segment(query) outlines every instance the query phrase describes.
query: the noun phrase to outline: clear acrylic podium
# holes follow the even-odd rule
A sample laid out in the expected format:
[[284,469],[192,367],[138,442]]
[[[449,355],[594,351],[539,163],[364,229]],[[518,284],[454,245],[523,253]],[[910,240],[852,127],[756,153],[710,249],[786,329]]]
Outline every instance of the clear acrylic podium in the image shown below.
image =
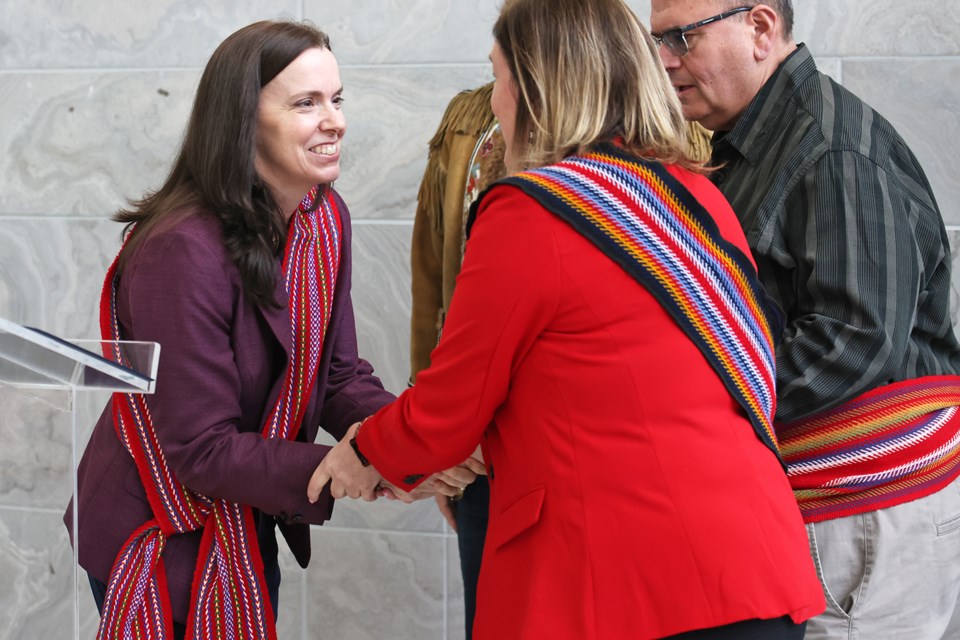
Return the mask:
[[[150,342],[120,342],[89,340],[64,340],[45,332],[23,326],[0,317],[0,386],[11,388],[33,402],[43,403],[69,415],[71,452],[72,496],[76,505],[78,449],[78,394],[87,391],[153,393],[159,359],[160,345]],[[80,573],[75,542],[73,549],[73,638],[80,638]],[[74,509],[71,530],[76,543],[78,510]]]

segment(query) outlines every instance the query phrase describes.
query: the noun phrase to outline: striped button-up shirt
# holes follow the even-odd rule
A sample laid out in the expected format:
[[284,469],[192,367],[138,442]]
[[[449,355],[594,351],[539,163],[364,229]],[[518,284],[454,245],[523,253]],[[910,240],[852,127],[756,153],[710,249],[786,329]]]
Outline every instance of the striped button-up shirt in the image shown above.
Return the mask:
[[930,375],[955,374],[960,370],[960,350],[949,315],[950,251],[941,214],[920,164],[891,124],[858,98],[818,71],[806,46],[800,45],[766,83],[730,132],[715,135],[713,161],[720,168],[712,177],[739,216],[759,269],[763,284],[782,309],[788,324],[777,352],[778,382],[778,422],[791,421],[840,404],[882,384]]

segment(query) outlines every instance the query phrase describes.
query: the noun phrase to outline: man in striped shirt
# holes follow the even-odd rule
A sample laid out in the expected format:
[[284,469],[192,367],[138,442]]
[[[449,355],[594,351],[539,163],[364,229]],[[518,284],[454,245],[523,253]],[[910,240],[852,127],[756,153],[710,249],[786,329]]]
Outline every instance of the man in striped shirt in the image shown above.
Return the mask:
[[793,41],[791,1],[652,0],[651,29],[687,117],[715,131],[712,177],[739,216],[764,283],[784,314],[787,325],[777,350],[778,384],[777,433],[827,598],[828,610],[808,624],[807,638],[960,638],[960,417],[960,349],[949,316],[950,252],[941,214],[919,163],[892,125],[855,96],[818,71],[810,52]]

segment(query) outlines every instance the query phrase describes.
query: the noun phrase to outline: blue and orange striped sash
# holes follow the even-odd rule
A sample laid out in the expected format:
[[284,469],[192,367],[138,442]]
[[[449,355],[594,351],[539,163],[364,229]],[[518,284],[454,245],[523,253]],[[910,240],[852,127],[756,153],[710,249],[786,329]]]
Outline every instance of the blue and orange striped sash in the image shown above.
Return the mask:
[[[179,482],[165,460],[144,395],[117,393],[113,397],[115,429],[135,462],[154,516],[133,533],[119,553],[111,572],[97,640],[137,638],[172,639],[172,616],[162,556],[166,540],[173,535],[203,529],[193,584],[186,639],[242,638],[246,640],[276,640],[276,631],[250,506],[198,494]],[[279,396],[262,430],[263,438],[295,438],[315,386],[325,333],[330,320],[340,256],[340,212],[325,186],[310,191],[291,218],[282,269],[289,302],[292,338],[291,355]],[[104,340],[122,340],[116,310],[117,260],[107,272],[101,303],[101,329]],[[111,357],[124,361],[119,349]]]
[[652,293],[687,335],[697,345],[734,398],[744,408],[760,440],[779,457],[773,422],[776,404],[774,343],[768,316],[767,299],[751,263],[739,249],[724,239],[710,214],[661,164],[632,157],[613,145],[602,145],[592,152],[568,158],[556,164],[516,174],[499,182],[517,186],[579,231]]

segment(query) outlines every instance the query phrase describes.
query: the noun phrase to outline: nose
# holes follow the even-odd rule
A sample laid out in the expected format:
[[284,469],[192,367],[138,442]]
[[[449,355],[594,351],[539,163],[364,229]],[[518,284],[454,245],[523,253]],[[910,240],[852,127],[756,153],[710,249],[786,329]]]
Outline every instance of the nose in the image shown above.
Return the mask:
[[337,133],[338,137],[342,135],[346,128],[346,121],[343,111],[339,108],[335,108],[332,106],[328,109],[324,110],[323,114],[320,120],[318,128],[322,131],[332,131]]
[[668,70],[679,68],[681,64],[681,58],[670,51],[667,46],[661,44],[659,48],[659,54],[664,67]]

